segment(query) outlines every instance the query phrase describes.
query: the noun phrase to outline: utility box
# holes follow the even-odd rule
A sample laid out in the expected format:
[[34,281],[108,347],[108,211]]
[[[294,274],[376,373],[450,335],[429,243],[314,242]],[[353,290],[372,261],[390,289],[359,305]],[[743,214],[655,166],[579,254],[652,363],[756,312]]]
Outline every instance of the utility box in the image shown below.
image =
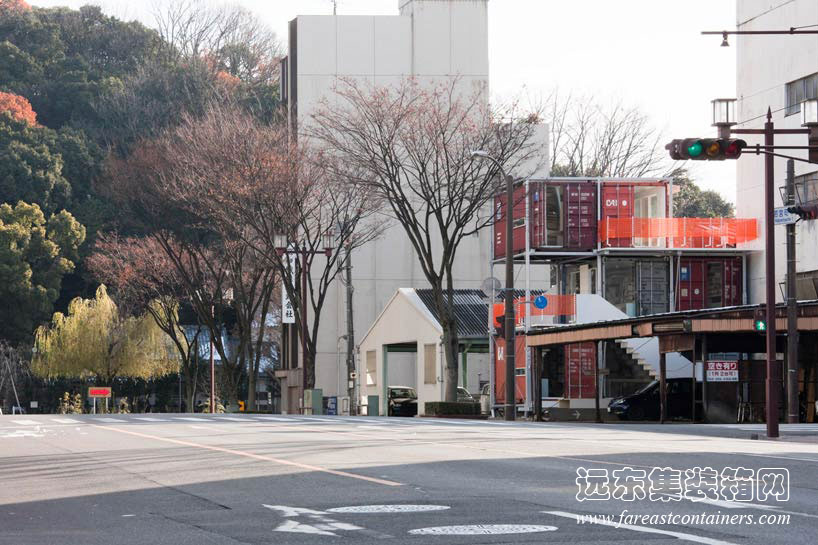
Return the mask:
[[323,415],[323,394],[322,389],[308,389],[304,391],[304,397],[303,414],[308,415]]
[[379,395],[367,395],[367,416],[379,416]]

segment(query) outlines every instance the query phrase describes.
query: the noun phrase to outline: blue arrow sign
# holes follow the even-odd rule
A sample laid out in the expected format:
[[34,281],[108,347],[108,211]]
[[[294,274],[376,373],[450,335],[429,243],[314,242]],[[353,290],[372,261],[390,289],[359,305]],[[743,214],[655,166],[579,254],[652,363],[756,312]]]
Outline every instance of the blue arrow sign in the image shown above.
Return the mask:
[[544,309],[546,308],[548,304],[548,300],[547,299],[544,295],[540,295],[535,298],[534,302],[534,306],[539,309]]

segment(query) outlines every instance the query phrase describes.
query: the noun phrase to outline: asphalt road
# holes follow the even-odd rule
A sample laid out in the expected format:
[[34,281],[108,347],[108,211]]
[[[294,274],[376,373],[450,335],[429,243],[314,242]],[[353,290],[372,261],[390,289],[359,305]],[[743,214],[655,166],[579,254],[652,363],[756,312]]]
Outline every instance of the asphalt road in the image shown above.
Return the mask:
[[[547,424],[411,419],[238,415],[154,415],[70,416],[48,415],[0,416],[0,544],[137,544],[291,544],[354,543],[468,544],[501,543],[613,543],[794,544],[818,544],[818,426],[784,427],[785,441],[748,440],[763,426],[728,426]],[[723,494],[751,492],[747,502],[729,501],[722,496],[680,497],[671,474],[708,466],[720,474],[727,468],[744,468],[754,472],[735,481],[720,481]],[[765,467],[789,472],[789,481],[770,479]],[[640,481],[626,478],[642,470],[648,477],[640,500]],[[592,523],[583,517],[592,515],[609,516]]]

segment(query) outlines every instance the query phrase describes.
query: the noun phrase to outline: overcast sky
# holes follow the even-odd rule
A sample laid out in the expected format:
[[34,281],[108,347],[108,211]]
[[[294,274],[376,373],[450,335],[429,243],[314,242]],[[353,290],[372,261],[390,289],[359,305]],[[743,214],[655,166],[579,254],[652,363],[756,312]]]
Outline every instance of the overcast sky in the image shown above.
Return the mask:
[[[489,44],[491,93],[497,96],[517,95],[521,92],[544,95],[558,86],[560,92],[597,95],[607,101],[619,101],[642,108],[668,140],[678,137],[709,136],[716,130],[710,127],[710,99],[735,96],[735,47],[721,48],[719,36],[701,36],[699,31],[735,28],[735,0],[687,0],[680,2],[649,0],[489,0]],[[288,21],[300,14],[332,14],[332,0],[236,0],[256,13],[285,41]],[[735,162],[698,162],[689,164],[694,177],[702,187],[715,190],[731,201],[735,202]],[[105,0],[98,2],[75,0],[28,0],[35,6],[66,5],[75,8],[88,3],[100,4],[106,12],[127,19],[138,19],[150,25],[152,0]],[[338,14],[397,14],[398,0],[338,0]]]

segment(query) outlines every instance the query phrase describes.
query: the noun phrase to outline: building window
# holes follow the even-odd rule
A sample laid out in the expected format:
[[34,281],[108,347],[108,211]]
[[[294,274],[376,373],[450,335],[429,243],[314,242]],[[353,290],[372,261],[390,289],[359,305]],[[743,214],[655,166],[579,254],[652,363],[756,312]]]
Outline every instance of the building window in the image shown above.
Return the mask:
[[366,352],[366,382],[367,386],[376,386],[377,381],[376,380],[377,375],[376,372],[376,350],[371,350]]
[[801,112],[801,103],[806,100],[818,98],[818,73],[790,82],[786,84],[786,116],[795,114]]
[[437,380],[436,371],[436,344],[424,344],[424,384],[436,384]]

